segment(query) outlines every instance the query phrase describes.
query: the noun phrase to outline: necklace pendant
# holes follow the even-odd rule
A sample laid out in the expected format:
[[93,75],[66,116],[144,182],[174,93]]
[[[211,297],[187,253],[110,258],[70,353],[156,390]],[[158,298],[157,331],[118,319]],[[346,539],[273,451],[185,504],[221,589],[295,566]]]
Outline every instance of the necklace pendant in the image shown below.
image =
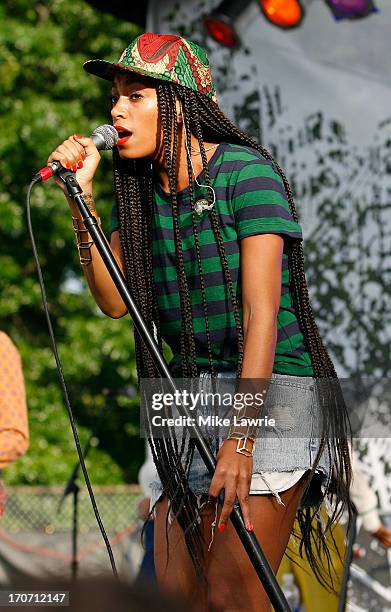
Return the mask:
[[209,203],[208,200],[204,199],[200,199],[195,202],[194,210],[195,209],[196,214],[200,215],[202,214],[204,210],[211,210],[213,207],[213,203]]

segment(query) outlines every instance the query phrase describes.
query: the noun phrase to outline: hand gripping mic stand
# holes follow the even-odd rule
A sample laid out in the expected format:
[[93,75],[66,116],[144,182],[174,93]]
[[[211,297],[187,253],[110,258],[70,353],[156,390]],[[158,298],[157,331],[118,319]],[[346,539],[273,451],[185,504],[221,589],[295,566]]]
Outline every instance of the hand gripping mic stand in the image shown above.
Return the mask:
[[[149,351],[161,376],[167,379],[169,386],[174,394],[178,391],[167,364],[136,305],[129,291],[122,273],[107,243],[95,217],[91,214],[82,197],[82,191],[75,178],[74,172],[64,171],[59,174],[67,189],[69,197],[73,199],[77,205],[86,227],[113,281],[125,304],[137,330]],[[230,518],[234,527],[266,592],[276,612],[289,612],[290,608],[278,583],[271,567],[253,532],[247,531],[242,516],[237,498]],[[212,453],[198,426],[195,424],[190,426],[198,450],[209,472],[213,476],[216,464],[215,458]],[[191,423],[191,415],[185,405],[178,405],[178,412],[185,418],[186,422]]]

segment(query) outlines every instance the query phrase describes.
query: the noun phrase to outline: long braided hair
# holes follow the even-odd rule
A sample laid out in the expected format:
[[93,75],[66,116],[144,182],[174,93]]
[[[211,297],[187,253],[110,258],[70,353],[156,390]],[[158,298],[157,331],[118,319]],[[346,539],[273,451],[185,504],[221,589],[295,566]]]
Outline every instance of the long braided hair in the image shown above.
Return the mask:
[[[317,398],[322,409],[323,421],[322,442],[308,479],[309,486],[323,451],[327,450],[333,467],[333,486],[332,493],[333,509],[324,527],[316,518],[322,499],[316,506],[297,511],[301,535],[300,553],[304,550],[317,578],[324,586],[334,588],[330,570],[330,557],[324,534],[338,520],[345,506],[351,513],[348,493],[351,477],[348,443],[349,425],[346,408],[335,369],[320,336],[311,307],[304,269],[303,247],[300,241],[295,241],[288,252],[291,292],[306,347],[311,356],[315,376]],[[267,150],[232,124],[216,104],[204,95],[178,85],[159,82],[156,86],[163,138],[164,154],[170,189],[181,316],[180,346],[181,362],[181,376],[185,378],[197,377],[196,348],[190,292],[186,276],[180,231],[176,183],[176,169],[178,149],[176,98],[181,100],[188,152],[191,145],[191,133],[198,139],[206,184],[211,186],[204,141],[238,144],[251,147],[272,163],[283,181],[293,219],[298,222],[298,215],[289,183],[282,170]],[[157,297],[153,279],[152,250],[153,188],[154,179],[152,163],[145,161],[123,161],[114,150],[114,179],[119,218],[120,234],[128,284],[149,327],[154,333],[161,352],[162,344]],[[198,576],[203,577],[203,542],[195,497],[188,486],[186,472],[194,451],[194,443],[191,439],[184,454],[184,437],[179,450],[177,442],[168,432],[165,438],[149,438],[155,464],[170,506],[184,532],[186,543]],[[242,373],[244,337],[239,305],[235,292],[216,210],[213,205],[208,212],[233,310],[237,334],[238,349],[237,376]],[[196,257],[199,276],[210,372],[214,374],[213,358],[205,286],[199,240],[194,208],[195,200],[192,169],[189,157],[187,165]],[[139,379],[159,377],[153,361],[135,329],[136,362]],[[320,552],[325,557],[328,570],[326,575]],[[207,199],[212,204],[212,193],[208,188]]]

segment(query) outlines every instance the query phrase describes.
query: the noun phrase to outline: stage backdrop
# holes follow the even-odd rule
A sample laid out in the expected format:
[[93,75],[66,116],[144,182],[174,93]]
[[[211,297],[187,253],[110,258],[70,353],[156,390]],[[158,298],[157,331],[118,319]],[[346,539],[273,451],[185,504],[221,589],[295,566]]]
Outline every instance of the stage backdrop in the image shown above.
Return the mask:
[[[178,2],[170,0],[151,0],[148,21],[148,30],[163,33],[180,33],[205,46],[209,53],[220,106],[242,128],[253,135],[272,152],[285,171],[293,187],[301,224],[304,230],[306,271],[313,306],[319,327],[334,360],[340,376],[351,377],[359,374],[383,381],[389,377],[390,366],[391,306],[391,66],[389,59],[389,33],[391,29],[391,6],[388,0],[375,0],[380,11],[363,20],[336,22],[323,1],[310,3],[304,23],[297,30],[283,31],[268,24],[254,0],[236,23],[242,45],[233,51],[221,48],[205,35],[201,18],[219,3],[211,0]],[[390,441],[371,438],[371,442],[363,440],[359,446],[384,508],[391,506],[391,460]],[[379,412],[379,401],[373,396],[369,407],[373,415]],[[390,413],[390,403],[382,396],[382,410]],[[378,470],[380,456],[384,469]]]

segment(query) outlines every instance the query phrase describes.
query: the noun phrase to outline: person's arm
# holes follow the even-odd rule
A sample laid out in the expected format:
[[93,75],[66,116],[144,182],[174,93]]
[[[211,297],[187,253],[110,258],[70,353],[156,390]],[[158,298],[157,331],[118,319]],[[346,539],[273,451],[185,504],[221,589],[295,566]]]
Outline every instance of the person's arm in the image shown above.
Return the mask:
[[378,505],[378,501],[375,493],[370,487],[368,479],[361,469],[354,452],[352,464],[353,468],[353,476],[350,491],[350,496],[352,501],[355,505],[358,513],[363,522],[364,529],[371,532],[375,532],[381,525],[381,523],[377,509]]
[[241,241],[241,270],[244,342],[244,354],[241,378],[270,379],[273,369],[277,336],[277,315],[279,310],[281,294],[281,282],[282,256],[284,241],[281,236],[273,234],[265,234],[247,237]]
[[378,501],[375,493],[370,486],[368,478],[360,467],[360,463],[355,452],[353,450],[352,457],[353,477],[350,492],[351,499],[355,505],[359,516],[361,518],[364,529],[373,535],[381,544],[387,548],[391,548],[391,530],[385,525],[381,521],[378,510]]
[[20,354],[11,339],[5,333],[0,331],[0,469],[5,468],[26,452],[29,445],[29,434],[26,397],[22,365]]
[[4,483],[1,476],[1,469],[0,472],[0,518],[1,520],[4,515],[6,507],[6,491]]
[[15,461],[28,450],[29,443],[29,434],[25,388],[21,360],[18,350],[11,340],[4,332],[0,331],[0,520],[4,514],[6,503],[6,491],[2,476],[2,470]]
[[[102,311],[107,315],[113,318],[123,317],[127,311],[126,307],[113,282],[96,248],[92,243],[91,237],[85,228],[77,206],[74,201],[66,196],[71,212],[79,246],[79,252],[85,277],[95,300]],[[93,196],[93,178],[100,159],[100,155],[91,139],[75,135],[62,142],[49,157],[48,162],[55,160],[60,161],[64,167],[68,167],[76,172],[76,178],[83,192],[87,205],[95,217],[99,218]],[[114,231],[111,236],[110,245],[112,251],[123,274],[125,273],[125,269],[119,233],[118,231]],[[65,187],[60,180],[56,179],[57,183],[65,194]]]
[[[241,251],[241,272],[243,315],[244,347],[243,364],[241,378],[262,379],[270,379],[272,374],[277,338],[277,325],[276,320],[280,304],[282,257],[284,241],[281,236],[272,234],[261,234],[242,239],[240,243]],[[217,497],[221,489],[225,488],[225,499],[219,522],[219,528],[227,522],[237,494],[247,529],[252,530],[252,525],[248,495],[252,476],[252,457],[236,453],[237,439],[226,439],[217,453],[217,465],[209,492],[212,497]]]

